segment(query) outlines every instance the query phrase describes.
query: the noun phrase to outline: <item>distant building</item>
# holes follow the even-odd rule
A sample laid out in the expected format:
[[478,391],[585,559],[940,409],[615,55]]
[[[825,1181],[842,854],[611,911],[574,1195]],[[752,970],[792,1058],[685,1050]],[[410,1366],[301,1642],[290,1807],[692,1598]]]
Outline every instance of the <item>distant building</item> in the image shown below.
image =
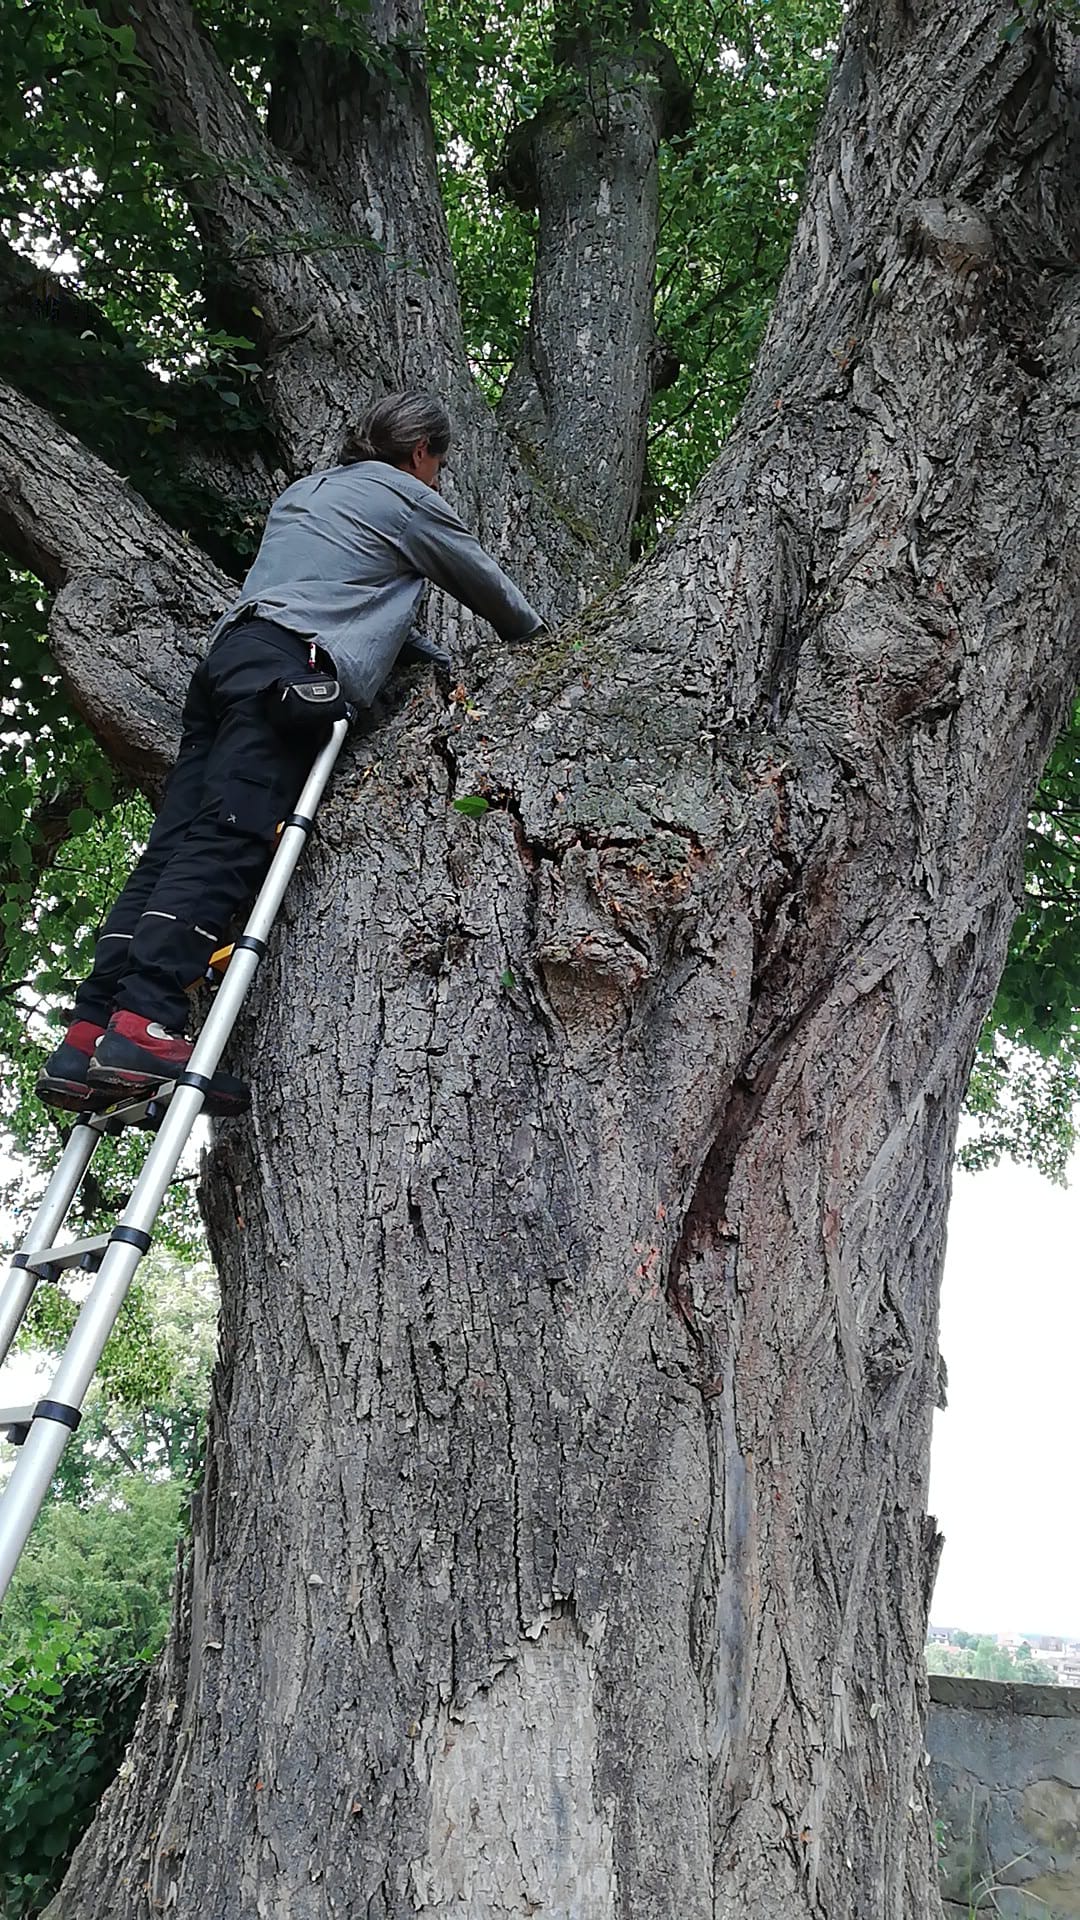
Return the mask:
[[[1048,1671],[1053,1685],[1080,1688],[1080,1638],[1059,1635],[1032,1633],[997,1633],[977,1636],[990,1641],[1015,1659],[1019,1656],[1021,1648],[1028,1649],[1036,1661]],[[956,1654],[960,1661],[970,1649],[958,1644],[954,1636],[960,1634],[965,1641],[973,1637],[968,1630],[931,1625],[928,1630],[927,1644]]]

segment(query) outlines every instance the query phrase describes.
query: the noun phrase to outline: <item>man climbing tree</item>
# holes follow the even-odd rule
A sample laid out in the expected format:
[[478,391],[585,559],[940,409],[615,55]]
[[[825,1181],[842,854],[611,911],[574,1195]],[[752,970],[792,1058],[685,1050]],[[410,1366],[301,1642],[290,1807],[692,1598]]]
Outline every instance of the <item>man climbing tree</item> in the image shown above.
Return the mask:
[[[421,678],[405,705],[372,717],[339,779],[238,1040],[254,1103],[212,1156],[205,1201],[224,1297],[207,1469],[172,1636],[128,1761],[54,1903],[53,1920],[543,1914],[695,1920],[912,1919],[934,1911],[934,1853],[923,1762],[921,1652],[937,1542],[925,1499],[945,1211],[957,1113],[1017,901],[1025,811],[1077,680],[1077,178],[1073,36],[1054,18],[980,0],[852,0],[785,277],[741,418],[684,514],[632,570],[652,387],[665,365],[653,318],[658,148],[687,125],[690,83],[641,7],[558,10],[529,117],[507,139],[501,185],[537,210],[530,318],[497,406],[472,381],[436,167],[422,21],[410,0],[264,28],[240,8],[199,23],[183,0],[148,0],[107,17],[156,159],[197,227],[209,312],[258,341],[259,431],[224,452],[178,430],[175,471],[244,512],[328,458],[375,390],[436,387],[464,426],[447,493],[537,607],[562,620],[554,639],[508,654],[439,602],[432,627],[467,665],[453,698]],[[236,585],[227,522],[128,486],[93,435],[67,432],[30,379],[7,389],[0,425],[0,520],[10,553],[54,590],[49,641],[73,697],[117,757],[151,775],[169,760],[184,678]],[[56,337],[94,330],[85,299],[56,291]]]
[[[158,1086],[186,1070],[193,1048],[185,1037],[189,990],[203,981],[213,954],[266,873],[277,824],[294,807],[318,746],[350,711],[346,696],[367,707],[409,643],[412,618],[426,579],[434,579],[498,625],[507,639],[530,637],[544,623],[436,493],[440,469],[450,454],[451,425],[444,407],[431,395],[386,396],[369,409],[340,464],[297,481],[274,504],[255,562],[234,605],[225,611],[185,697],[179,754],[147,846],[97,940],[93,969],[78,991],[68,1031],[39,1074],[36,1090],[43,1102],[74,1111]],[[218,1071],[207,1094],[207,1111],[221,1115],[245,1109],[249,1091],[233,1076]]]

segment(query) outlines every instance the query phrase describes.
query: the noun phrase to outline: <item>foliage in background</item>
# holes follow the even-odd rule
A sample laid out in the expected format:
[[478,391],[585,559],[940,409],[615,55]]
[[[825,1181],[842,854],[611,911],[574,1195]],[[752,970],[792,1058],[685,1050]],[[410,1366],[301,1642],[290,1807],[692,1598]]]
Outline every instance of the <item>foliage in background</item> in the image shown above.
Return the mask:
[[[177,1545],[200,1466],[215,1339],[216,1293],[208,1267],[191,1270],[155,1249],[144,1264],[141,1300],[135,1322],[119,1325],[86,1405],[83,1422],[71,1441],[5,1600],[0,1668],[0,1914],[3,1920],[27,1920],[42,1909],[61,1879],[65,1864],[123,1756],[146,1685],[149,1663],[165,1639]],[[65,1314],[58,1291],[43,1286],[38,1293],[54,1310],[38,1318],[35,1335],[42,1357],[64,1337]]]
[[1056,1684],[1056,1676],[1049,1664],[1039,1661],[1028,1642],[1022,1642],[1014,1653],[990,1637],[958,1632],[952,1635],[952,1645],[930,1642],[926,1648],[926,1666],[931,1674],[1015,1683],[1049,1685]]
[[[130,27],[109,24],[80,0],[40,0],[36,6],[0,10],[0,354],[14,379],[129,477],[155,506],[239,575],[259,534],[258,514],[181,478],[180,450],[191,439],[272,454],[259,401],[259,315],[224,302],[221,276],[183,197],[193,159],[152,125]],[[841,0],[735,0],[717,8],[692,0],[655,0],[651,31],[670,48],[696,97],[692,126],[662,148],[657,325],[681,371],[653,405],[641,541],[675,514],[715,454],[738,411],[787,252],[802,175],[840,24]],[[82,723],[70,712],[44,646],[45,600],[38,584],[15,574],[0,579],[1,765],[7,811],[0,814],[0,1051],[6,1062],[0,1122],[38,1168],[51,1158],[57,1129],[28,1096],[48,1036],[39,1013],[25,1047],[26,1006],[56,1006],[86,964],[91,931],[146,828],[144,803],[118,785]],[[431,0],[427,53],[446,204],[472,361],[489,398],[497,399],[527,320],[534,221],[502,198],[495,183],[511,129],[540,111],[564,82],[551,56],[551,0]],[[973,1080],[965,1161],[975,1167],[1009,1153],[1059,1178],[1074,1142],[1073,1117],[1080,1091],[1080,980],[1077,727],[1059,741],[1032,825],[1025,904]],[[313,27],[312,9],[301,0],[201,0],[218,47],[249,96],[264,109],[277,67]],[[362,0],[344,0],[317,23],[361,63],[375,60]],[[105,1199],[130,1186],[141,1143],[125,1138],[110,1150]],[[162,1225],[182,1237],[194,1217],[180,1195]],[[2,298],[3,274],[15,260],[16,297]],[[307,235],[297,243],[333,248],[335,235]],[[56,266],[51,277],[34,276],[33,261]],[[609,26],[627,9],[611,0]]]
[[[16,1649],[34,1632],[34,1622],[46,1616],[73,1633],[80,1657],[121,1663],[155,1653],[165,1638],[175,1547],[201,1467],[216,1331],[216,1290],[209,1267],[191,1269],[155,1249],[144,1262],[136,1316],[122,1319],[110,1340],[85,1407],[83,1421],[65,1451],[49,1498],[25,1549],[4,1606],[5,1646]],[[51,1310],[51,1317],[38,1316],[31,1338],[43,1360],[62,1343],[75,1305],[44,1285],[37,1294]]]
[[70,1630],[80,1656],[89,1664],[149,1658],[159,1650],[165,1635],[177,1542],[189,1500],[186,1488],[176,1481],[151,1482],[133,1474],[120,1499],[82,1508],[53,1493],[35,1529],[5,1607],[4,1644],[25,1649],[32,1637],[36,1620],[47,1619]]
[[26,1920],[40,1912],[62,1878],[64,1867],[122,1758],[145,1690],[149,1666],[143,1659],[120,1666],[102,1665],[77,1643],[71,1631],[42,1613],[33,1618],[15,1650],[0,1654],[0,1912],[5,1920]]
[[[0,1915],[3,1920],[28,1920],[45,1906],[122,1757],[146,1686],[149,1663],[166,1638],[176,1553],[201,1465],[216,1329],[216,1290],[209,1267],[191,1269],[155,1248],[144,1263],[134,1317],[126,1315],[109,1342],[101,1369],[5,1599],[0,1660]],[[34,1326],[35,1351],[44,1361],[62,1341],[75,1303],[44,1284],[37,1297],[46,1303]]]

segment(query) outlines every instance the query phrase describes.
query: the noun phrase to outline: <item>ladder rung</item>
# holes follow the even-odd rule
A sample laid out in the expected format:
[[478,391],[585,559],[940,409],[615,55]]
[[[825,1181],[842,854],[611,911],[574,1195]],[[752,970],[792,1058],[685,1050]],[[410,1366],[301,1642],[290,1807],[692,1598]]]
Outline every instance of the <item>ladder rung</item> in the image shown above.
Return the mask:
[[22,1445],[34,1415],[36,1405],[36,1401],[25,1405],[0,1409],[0,1430],[12,1445]]
[[153,1089],[153,1094],[129,1100],[120,1098],[116,1103],[92,1113],[84,1122],[98,1132],[111,1135],[121,1132],[126,1126],[139,1124],[148,1117],[153,1121],[162,1117],[177,1084],[171,1081]]
[[52,1278],[66,1268],[81,1266],[87,1271],[94,1271],[100,1264],[101,1256],[109,1244],[110,1236],[105,1234],[62,1245],[27,1250],[25,1259],[20,1263],[26,1271],[34,1272],[46,1278]]

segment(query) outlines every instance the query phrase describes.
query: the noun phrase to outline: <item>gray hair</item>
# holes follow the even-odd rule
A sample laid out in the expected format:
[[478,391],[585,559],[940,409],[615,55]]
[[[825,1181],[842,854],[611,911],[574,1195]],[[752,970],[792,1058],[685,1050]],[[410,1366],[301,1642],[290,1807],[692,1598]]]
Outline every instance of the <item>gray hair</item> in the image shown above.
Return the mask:
[[344,464],[365,460],[379,460],[393,465],[406,464],[418,442],[426,439],[430,453],[439,456],[448,452],[451,441],[451,422],[446,407],[436,396],[420,391],[405,391],[388,395],[370,407],[359,423],[348,430],[341,457]]

